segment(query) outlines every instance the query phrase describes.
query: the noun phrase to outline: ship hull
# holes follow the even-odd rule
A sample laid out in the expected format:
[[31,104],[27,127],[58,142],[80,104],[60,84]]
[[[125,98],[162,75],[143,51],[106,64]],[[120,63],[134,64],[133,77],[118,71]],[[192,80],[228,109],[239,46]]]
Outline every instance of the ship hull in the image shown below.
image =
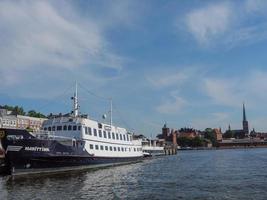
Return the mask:
[[7,147],[7,152],[6,157],[10,174],[15,176],[16,175],[56,172],[94,168],[106,167],[116,165],[126,164],[141,161],[143,157],[100,157],[89,154],[85,149],[76,148],[71,146],[66,146],[55,140],[26,139],[21,140],[9,141]]

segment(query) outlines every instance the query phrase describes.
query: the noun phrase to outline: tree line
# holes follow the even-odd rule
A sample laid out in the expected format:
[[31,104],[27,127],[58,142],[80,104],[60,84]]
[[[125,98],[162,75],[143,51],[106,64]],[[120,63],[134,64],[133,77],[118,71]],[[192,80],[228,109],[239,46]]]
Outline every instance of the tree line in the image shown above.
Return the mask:
[[24,108],[20,106],[15,105],[17,106],[3,105],[5,106],[0,106],[3,110],[4,109],[11,111],[11,114],[16,115],[22,115],[32,117],[42,118],[46,118],[46,115],[43,114],[34,110],[29,110],[28,112],[24,111]]

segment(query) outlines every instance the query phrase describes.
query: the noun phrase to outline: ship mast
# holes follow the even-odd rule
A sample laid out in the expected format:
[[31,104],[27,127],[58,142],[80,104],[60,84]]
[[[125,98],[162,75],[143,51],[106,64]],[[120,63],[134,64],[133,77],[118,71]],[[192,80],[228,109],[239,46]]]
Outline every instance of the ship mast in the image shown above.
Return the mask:
[[78,117],[79,112],[78,97],[78,93],[77,82],[76,80],[75,87],[75,91],[73,99],[72,97],[73,101],[74,104],[73,105],[73,108],[74,106],[73,111],[74,117]]
[[112,98],[110,98],[110,129],[112,126]]

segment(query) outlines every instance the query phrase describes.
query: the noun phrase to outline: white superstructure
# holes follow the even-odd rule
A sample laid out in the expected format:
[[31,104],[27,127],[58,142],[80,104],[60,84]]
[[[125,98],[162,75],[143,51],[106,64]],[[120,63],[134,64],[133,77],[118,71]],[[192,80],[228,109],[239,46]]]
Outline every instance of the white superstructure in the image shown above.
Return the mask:
[[[98,157],[116,157],[120,158],[127,157],[139,157],[143,156],[142,146],[141,143],[141,139],[137,140],[133,139],[133,134],[128,132],[125,128],[117,127],[112,125],[112,116],[111,117],[110,124],[103,123],[90,119],[85,115],[79,115],[79,109],[77,91],[77,85],[76,87],[76,91],[73,98],[73,110],[72,114],[56,116],[51,118],[43,123],[43,130],[49,132],[50,134],[64,138],[68,138],[73,139],[73,146],[77,146],[92,155]],[[112,115],[112,105],[110,114]]]

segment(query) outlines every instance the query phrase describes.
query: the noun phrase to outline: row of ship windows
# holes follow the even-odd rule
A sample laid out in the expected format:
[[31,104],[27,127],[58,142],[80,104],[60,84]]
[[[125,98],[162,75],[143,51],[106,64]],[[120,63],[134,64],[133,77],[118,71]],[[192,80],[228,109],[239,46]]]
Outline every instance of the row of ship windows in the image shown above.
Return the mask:
[[[127,151],[131,152],[131,148],[129,147],[130,148],[122,147],[114,147],[110,146],[96,145],[90,144],[90,149],[100,150],[111,151],[118,151],[127,152]],[[132,148],[135,153],[137,151],[138,152],[143,150],[140,148]]]
[[[132,139],[132,137],[128,135],[124,135],[112,132],[108,132],[104,131],[102,133],[102,130],[98,130],[98,134],[97,131],[94,127],[93,131],[93,135],[97,137],[97,136],[106,138],[116,140],[114,139],[118,140],[131,141]],[[47,131],[56,131],[54,130],[60,131],[64,130],[65,131],[72,131],[81,130],[81,126],[73,125],[75,126],[67,125],[69,126],[65,125],[63,126],[59,126],[45,127],[44,130]],[[85,134],[90,135],[92,135],[92,128],[90,127],[85,127]]]
[[[114,141],[115,139],[118,140],[122,140],[126,141],[127,139],[127,141],[132,140],[132,137],[127,134],[128,135],[122,134],[124,135],[120,134],[116,133],[116,134],[113,132],[109,132],[105,131],[101,132],[103,131],[99,129],[98,132],[94,127],[93,131],[93,135],[97,137],[97,136],[106,138],[111,139],[111,137]],[[92,128],[89,127],[85,127],[85,134],[90,135],[92,135]]]
[[66,130],[70,131],[75,130],[73,131],[80,130],[81,130],[81,126],[73,125],[75,126],[68,125],[70,126],[65,125],[63,126],[59,126],[45,127],[44,130],[47,131],[56,131],[54,130],[60,131],[64,130],[65,132]]

